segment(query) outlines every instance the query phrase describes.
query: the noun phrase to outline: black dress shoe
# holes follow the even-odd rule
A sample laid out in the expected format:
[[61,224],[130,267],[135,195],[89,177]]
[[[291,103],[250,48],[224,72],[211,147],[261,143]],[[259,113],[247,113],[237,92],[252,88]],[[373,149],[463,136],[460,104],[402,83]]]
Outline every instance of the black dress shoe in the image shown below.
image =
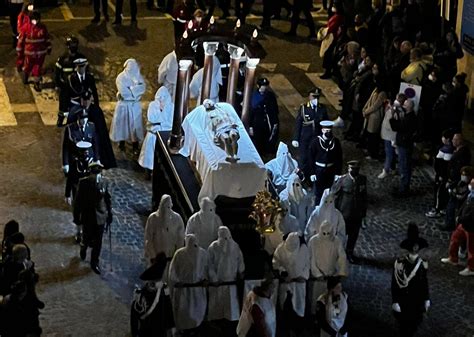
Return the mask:
[[91,265],[91,268],[94,272],[95,273],[99,275],[101,274],[101,271],[99,265]]
[[87,248],[86,246],[81,246],[80,251],[80,257],[82,261],[83,259],[83,262],[86,258]]

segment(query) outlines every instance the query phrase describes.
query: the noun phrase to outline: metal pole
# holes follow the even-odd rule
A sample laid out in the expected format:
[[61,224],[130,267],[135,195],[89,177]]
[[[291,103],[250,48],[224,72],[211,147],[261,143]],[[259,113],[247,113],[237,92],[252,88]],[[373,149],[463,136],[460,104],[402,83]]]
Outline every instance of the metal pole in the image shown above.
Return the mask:
[[179,68],[177,76],[176,92],[175,101],[172,130],[170,136],[168,140],[168,148],[171,153],[176,154],[178,153],[182,145],[182,133],[181,128],[183,112],[187,105],[186,101],[187,95],[186,83],[187,81],[188,73],[192,64],[192,60],[179,60]]
[[228,81],[226,101],[233,106],[235,103],[235,97],[236,89],[238,81],[239,66],[241,57],[244,51],[242,48],[231,45],[229,45],[228,50],[231,59],[230,63],[230,67],[228,77]]
[[244,88],[243,97],[242,115],[241,119],[246,128],[248,128],[249,121],[250,105],[251,97],[253,89],[255,77],[255,71],[260,59],[256,58],[248,58],[246,64],[246,72]]
[[211,87],[213,71],[213,58],[217,50],[219,42],[203,42],[204,53],[205,51],[204,64],[203,75],[201,91],[199,104],[201,104],[205,99],[209,98]]

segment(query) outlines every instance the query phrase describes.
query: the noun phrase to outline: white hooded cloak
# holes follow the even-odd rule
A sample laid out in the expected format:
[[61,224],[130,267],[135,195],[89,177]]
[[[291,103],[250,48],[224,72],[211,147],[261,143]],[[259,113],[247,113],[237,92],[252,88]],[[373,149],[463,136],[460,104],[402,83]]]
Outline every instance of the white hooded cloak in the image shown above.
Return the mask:
[[344,218],[342,214],[335,206],[335,195],[329,191],[331,189],[326,189],[323,194],[319,205],[315,207],[314,211],[311,214],[305,229],[305,236],[306,242],[309,242],[312,236],[317,234],[322,224],[325,220],[329,222],[334,226],[336,234],[344,245],[346,241],[346,229],[345,222]]
[[186,230],[186,234],[194,234],[196,237],[200,246],[206,250],[212,242],[217,239],[217,236],[219,227],[223,225],[221,220],[219,216],[215,213],[216,207],[215,203],[208,197],[204,197],[200,202],[200,211],[192,215],[189,219],[187,223]]
[[158,71],[158,82],[167,88],[170,95],[173,103],[175,102],[175,98],[177,78],[178,74],[179,66],[177,59],[176,53],[173,49],[173,51],[166,55],[163,59],[159,66]]
[[294,216],[298,220],[299,228],[298,232],[304,233],[305,228],[310,215],[312,211],[312,207],[313,201],[312,196],[308,195],[307,191],[303,188],[302,183],[300,179],[297,174],[293,173],[288,179],[286,187],[279,195],[280,200],[285,206],[288,210],[290,214]]
[[207,292],[205,287],[199,285],[200,282],[208,279],[208,256],[207,251],[198,246],[196,237],[191,234],[185,237],[186,243],[184,247],[177,250],[171,262],[169,274],[169,278],[172,289],[172,304],[176,327],[179,330],[192,329],[200,326],[205,317],[207,305]]
[[124,70],[117,76],[116,83],[118,92],[117,94],[118,100],[111,125],[110,135],[110,139],[115,142],[124,141],[131,141],[133,142],[142,141],[144,137],[144,132],[142,116],[141,99],[146,90],[146,85],[144,79],[140,73],[139,65],[135,59],[128,59],[124,64]]
[[299,282],[295,280],[302,277],[305,281],[309,278],[310,262],[308,247],[304,244],[300,244],[300,239],[298,233],[294,232],[289,234],[285,242],[280,244],[275,251],[273,258],[273,268],[281,272],[287,272],[289,281],[280,282],[278,301],[282,310],[289,291],[292,295],[292,302],[293,308],[296,314],[301,317],[304,317],[306,296],[306,282]]
[[[347,300],[348,296],[344,291],[341,295],[336,308],[336,306],[332,301],[332,296],[327,293],[322,294],[318,299],[318,301],[324,304],[326,309],[326,319],[328,323],[337,333],[336,337],[347,337],[348,334],[341,334],[339,331],[344,325],[348,310],[348,305]],[[331,337],[331,335],[326,332],[322,329],[320,329],[320,337]]]
[[[273,255],[275,250],[282,241],[283,243],[283,237],[288,234],[292,232],[299,232],[299,227],[298,220],[288,212],[283,216],[279,216],[276,220],[275,229],[273,233],[263,233],[265,240],[264,249],[271,255]],[[298,233],[301,235],[304,233]]]
[[[219,59],[215,56],[213,56],[213,67],[211,85],[209,97],[215,103],[219,102],[219,86],[223,84],[221,66]],[[191,98],[195,98],[200,101],[202,85],[204,68],[201,68],[194,74],[189,87],[190,93]]]
[[312,292],[309,297],[311,301],[311,311],[314,315],[316,311],[316,302],[319,296],[325,292],[327,288],[327,277],[336,276],[347,276],[348,272],[347,257],[342,243],[338,236],[336,235],[334,225],[327,221],[323,221],[319,229],[319,232],[310,239],[308,246],[310,254],[311,274],[312,278],[318,278],[322,279],[310,282],[310,288]]
[[298,167],[297,160],[293,159],[290,153],[286,144],[282,142],[280,142],[277,150],[276,157],[265,164],[265,168],[272,173],[272,181],[275,186],[279,192],[283,190],[286,186],[288,180],[291,175],[295,172]]
[[[153,170],[154,160],[154,154],[157,132],[162,131],[169,131],[172,129],[174,104],[171,100],[171,97],[166,87],[162,86],[156,92],[154,101],[150,102],[147,114],[147,133],[143,142],[138,162],[141,166],[150,170]],[[164,109],[160,109],[162,105]]]
[[224,282],[235,282],[240,275],[244,273],[245,267],[242,253],[237,243],[233,240],[229,230],[225,225],[218,228],[218,239],[211,244],[208,249],[209,263],[209,275],[211,284],[209,287],[209,305],[208,320],[213,320],[226,319],[230,321],[235,321],[239,319],[240,312],[238,295],[236,284],[222,285],[213,286],[212,283],[218,284]]
[[183,247],[184,241],[184,223],[180,215],[172,210],[172,201],[170,196],[165,194],[162,197],[157,211],[151,214],[148,218],[145,228],[145,258],[152,259],[156,257],[159,252],[164,252],[169,260],[172,258],[177,249]]

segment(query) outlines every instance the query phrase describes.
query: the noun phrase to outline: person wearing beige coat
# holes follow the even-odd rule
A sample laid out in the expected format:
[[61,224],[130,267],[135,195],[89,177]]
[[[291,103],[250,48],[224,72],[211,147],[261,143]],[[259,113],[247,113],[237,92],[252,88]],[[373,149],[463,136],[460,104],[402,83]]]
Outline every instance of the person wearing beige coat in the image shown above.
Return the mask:
[[387,94],[379,82],[376,76],[376,86],[364,107],[362,111],[364,119],[364,128],[367,139],[368,159],[374,159],[378,157],[379,143],[380,140],[379,135],[384,113],[384,105],[387,98]]

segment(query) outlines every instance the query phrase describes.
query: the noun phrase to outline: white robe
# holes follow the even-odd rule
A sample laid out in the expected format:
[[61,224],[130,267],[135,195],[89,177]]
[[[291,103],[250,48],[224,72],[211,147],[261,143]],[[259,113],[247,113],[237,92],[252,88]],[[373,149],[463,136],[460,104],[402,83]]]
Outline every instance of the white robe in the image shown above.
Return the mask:
[[344,218],[341,212],[335,207],[334,203],[335,199],[333,195],[328,188],[324,192],[320,202],[320,205],[315,207],[314,211],[311,214],[305,229],[305,238],[308,243],[312,236],[319,232],[319,229],[322,223],[326,220],[334,225],[336,233],[337,234],[344,246],[346,241],[346,227]]
[[141,99],[146,90],[146,85],[144,80],[139,71],[138,64],[131,69],[129,60],[127,60],[125,70],[118,75],[116,80],[116,84],[118,92],[117,96],[119,97],[115,110],[110,131],[110,139],[115,142],[124,141],[130,141],[135,142],[142,141],[144,137],[144,132],[142,116]]
[[299,232],[304,233],[305,228],[310,215],[312,211],[313,198],[304,189],[298,175],[292,174],[289,178],[287,182],[287,186],[279,195],[280,201],[287,207],[290,214],[296,217],[298,221],[299,227]]
[[175,51],[173,51],[166,55],[163,59],[159,66],[158,71],[158,82],[167,88],[170,95],[173,103],[175,102],[175,98],[177,78],[179,69],[179,65],[177,59]]
[[[160,87],[155,95],[155,100],[151,102],[148,108],[147,117],[148,121],[147,126],[147,132],[143,143],[138,161],[140,166],[153,171],[154,159],[154,154],[156,139],[156,133],[160,131],[169,131],[172,129],[174,104],[172,103],[170,95],[166,87]],[[164,105],[163,110],[160,109],[160,100]]]
[[[327,290],[327,282],[326,278],[332,276],[347,276],[348,272],[347,257],[342,243],[338,236],[335,235],[333,226],[329,222],[324,222],[320,228],[320,232],[312,237],[308,244],[310,255],[310,264],[311,276],[314,278],[324,278],[321,280],[315,280],[310,282],[309,288],[311,292],[309,295],[311,306],[311,311],[314,315],[316,312],[316,299]],[[322,233],[332,233],[326,236]]]
[[171,262],[169,274],[169,278],[172,289],[172,304],[175,323],[178,330],[190,329],[199,327],[203,321],[206,313],[207,303],[207,292],[205,287],[174,287],[176,283],[195,284],[208,279],[208,256],[207,251],[198,246],[196,239],[193,234],[186,236],[186,246],[177,250]]
[[[349,334],[341,334],[339,331],[345,323],[348,308],[347,301],[347,294],[343,292],[341,295],[337,308],[334,305],[331,300],[331,296],[328,296],[327,291],[323,294],[317,300],[322,303],[326,306],[326,319],[331,327],[337,332],[336,337],[347,337]],[[320,337],[332,337],[322,329],[320,329]],[[326,302],[329,301],[329,303]]]
[[285,188],[289,178],[295,171],[298,167],[298,164],[296,160],[294,160],[289,152],[288,147],[285,143],[280,142],[277,150],[276,157],[265,164],[265,168],[272,173],[272,182],[278,190],[279,192]]
[[200,246],[205,249],[207,249],[211,243],[217,239],[218,228],[223,225],[221,220],[219,216],[215,213],[215,204],[210,198],[206,197],[201,200],[200,205],[201,208],[200,211],[192,215],[189,219],[186,226],[186,234],[194,234],[196,237]]
[[[219,238],[210,245],[208,250],[209,262],[209,275],[211,283],[222,282],[235,282],[239,274],[243,274],[245,268],[242,253],[237,243],[233,240],[227,227],[221,226],[219,229]],[[230,321],[235,321],[239,319],[240,310],[237,289],[237,284],[229,285],[209,286],[209,305],[208,320],[213,320],[226,319]]]
[[[219,86],[223,84],[222,78],[221,65],[218,58],[215,55],[213,58],[213,67],[211,85],[210,91],[209,98],[215,102],[219,102]],[[204,68],[200,68],[193,76],[190,85],[189,89],[191,98],[196,98],[199,103],[201,96],[201,91],[202,87],[203,75]]]
[[290,233],[286,241],[280,244],[275,251],[273,258],[273,268],[281,272],[287,272],[290,280],[289,282],[280,282],[278,301],[281,309],[282,309],[286,300],[288,290],[292,295],[292,305],[295,312],[299,317],[304,317],[306,301],[306,282],[296,282],[291,280],[302,277],[306,280],[309,278],[310,261],[308,248],[307,248],[306,244],[300,244],[298,233]]
[[286,213],[285,217],[278,223],[276,224],[274,233],[263,233],[265,240],[264,249],[270,254],[268,255],[273,255],[275,250],[282,241],[283,243],[283,237],[288,234],[292,232],[299,232],[299,225],[297,220],[292,214]]
[[263,297],[258,296],[252,290],[246,297],[243,303],[243,307],[242,311],[236,331],[238,337],[246,337],[248,332],[253,325],[253,321],[251,313],[252,307],[256,304],[264,314],[268,335],[271,337],[276,337],[276,315],[275,306],[271,299]]

